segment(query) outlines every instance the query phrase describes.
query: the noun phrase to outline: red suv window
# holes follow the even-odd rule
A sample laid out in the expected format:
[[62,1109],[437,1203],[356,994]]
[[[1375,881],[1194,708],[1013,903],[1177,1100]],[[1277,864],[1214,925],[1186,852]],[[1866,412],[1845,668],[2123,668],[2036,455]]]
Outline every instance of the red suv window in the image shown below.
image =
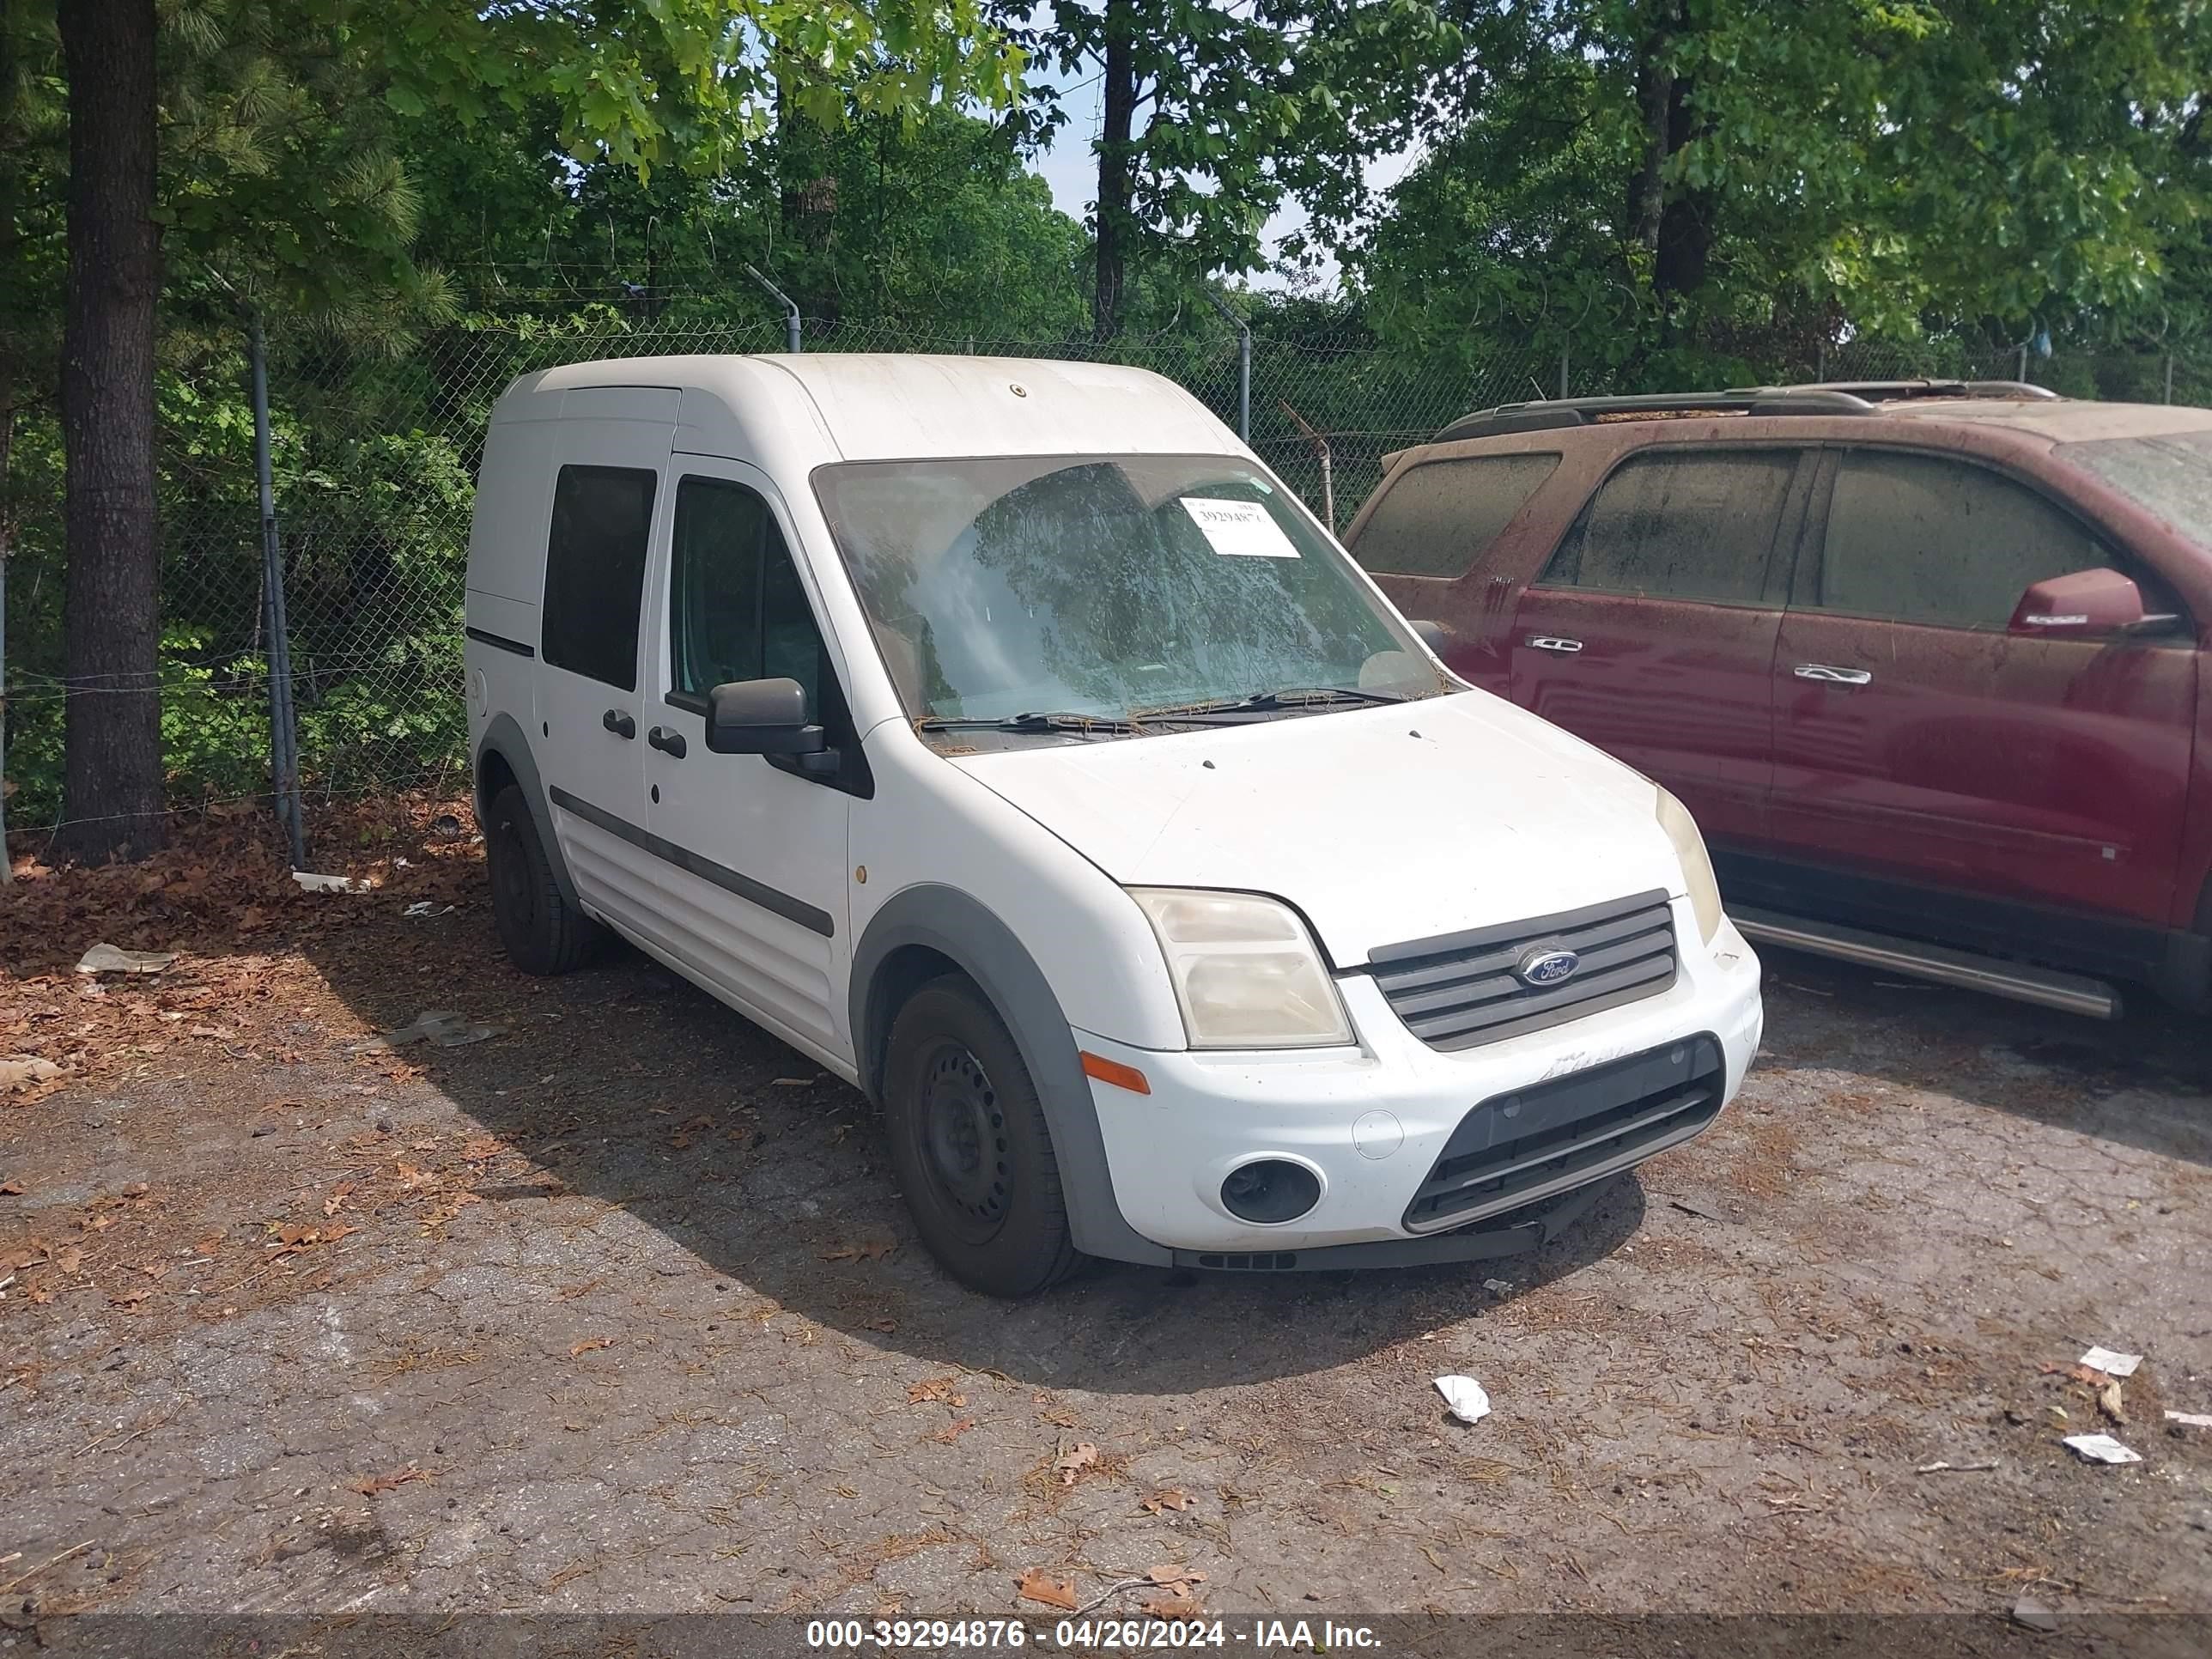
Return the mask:
[[1562,457],[1558,453],[1528,453],[1466,457],[1425,463],[1408,470],[1387,492],[1361,528],[1357,550],[1359,561],[1367,569],[1384,574],[1455,578],[1464,574],[1557,468]]
[[1539,579],[1543,584],[1671,599],[1752,605],[1761,601],[1775,531],[1799,459],[1795,449],[1650,453],[1632,458],[1607,478],[1579,516]]
[[2085,569],[2115,567],[2117,560],[2079,520],[2028,488],[1986,468],[1943,457],[1870,450],[1844,452],[1840,457],[1827,519],[1824,550],[1811,595],[1797,601],[1813,607],[1923,624],[1993,630],[2004,630],[2023,592],[2034,582]]

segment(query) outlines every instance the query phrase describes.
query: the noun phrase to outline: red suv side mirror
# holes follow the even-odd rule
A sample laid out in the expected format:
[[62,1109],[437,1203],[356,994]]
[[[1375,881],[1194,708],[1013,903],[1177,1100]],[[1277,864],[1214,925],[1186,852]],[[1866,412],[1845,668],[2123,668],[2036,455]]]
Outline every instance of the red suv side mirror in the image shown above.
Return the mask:
[[2097,638],[2127,633],[2141,626],[2147,618],[2141,592],[2135,580],[2115,569],[2096,568],[2068,574],[2034,583],[2025,591],[2008,623],[2008,632],[2041,637]]

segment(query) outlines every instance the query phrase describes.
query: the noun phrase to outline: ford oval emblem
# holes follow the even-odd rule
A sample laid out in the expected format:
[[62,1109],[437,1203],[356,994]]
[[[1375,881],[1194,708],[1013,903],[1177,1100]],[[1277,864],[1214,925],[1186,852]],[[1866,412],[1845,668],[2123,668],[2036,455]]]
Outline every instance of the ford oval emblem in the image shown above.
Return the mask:
[[1579,969],[1581,960],[1576,952],[1564,949],[1533,947],[1522,956],[1516,966],[1516,974],[1524,983],[1532,987],[1547,987],[1559,984],[1571,977]]

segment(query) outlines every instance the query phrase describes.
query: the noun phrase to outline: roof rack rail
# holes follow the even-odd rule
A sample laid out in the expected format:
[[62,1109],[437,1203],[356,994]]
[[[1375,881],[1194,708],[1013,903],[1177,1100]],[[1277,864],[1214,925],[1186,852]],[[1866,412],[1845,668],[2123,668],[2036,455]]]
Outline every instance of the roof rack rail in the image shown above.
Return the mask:
[[1830,381],[1793,384],[1789,391],[1840,391],[1875,402],[1904,401],[1926,398],[2014,399],[2039,401],[2057,400],[2060,395],[2051,389],[2016,380],[1990,380],[1919,379],[1893,380]]
[[1438,431],[1430,442],[1445,442],[1519,432],[1570,428],[1638,416],[1665,417],[1701,414],[1871,416],[1881,412],[1876,404],[1848,390],[1828,387],[1764,386],[1710,392],[1597,397],[1524,402],[1501,405],[1463,416]]

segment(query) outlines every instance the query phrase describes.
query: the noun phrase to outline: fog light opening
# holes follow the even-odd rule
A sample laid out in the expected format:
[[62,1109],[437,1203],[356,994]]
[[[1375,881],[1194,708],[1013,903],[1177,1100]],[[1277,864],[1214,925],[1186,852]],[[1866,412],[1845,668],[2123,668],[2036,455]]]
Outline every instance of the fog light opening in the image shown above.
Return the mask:
[[1279,1224],[1298,1218],[1314,1207],[1321,1194],[1321,1183],[1314,1172],[1304,1166],[1285,1159],[1261,1159],[1238,1167],[1224,1182],[1219,1194],[1224,1208],[1239,1219],[1255,1224]]

